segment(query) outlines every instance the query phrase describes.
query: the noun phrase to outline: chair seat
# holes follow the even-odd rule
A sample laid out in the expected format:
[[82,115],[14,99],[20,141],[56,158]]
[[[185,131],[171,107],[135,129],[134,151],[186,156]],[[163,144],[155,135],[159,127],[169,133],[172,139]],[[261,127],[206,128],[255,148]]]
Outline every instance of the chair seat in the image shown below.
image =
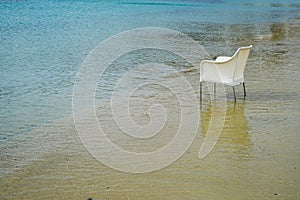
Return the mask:
[[216,61],[219,62],[225,62],[231,59],[233,57],[222,56],[220,56],[216,58]]
[[212,80],[208,79],[205,79],[206,82],[218,83],[230,86],[234,86],[242,84],[244,82],[244,78],[239,78],[241,79],[231,80],[224,80],[224,79],[221,81]]

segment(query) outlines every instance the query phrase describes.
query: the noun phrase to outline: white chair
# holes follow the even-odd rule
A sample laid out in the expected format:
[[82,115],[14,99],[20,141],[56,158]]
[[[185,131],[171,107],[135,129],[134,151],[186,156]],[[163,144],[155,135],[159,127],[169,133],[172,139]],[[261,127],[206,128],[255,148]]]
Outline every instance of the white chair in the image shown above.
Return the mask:
[[222,56],[219,57],[215,60],[203,60],[200,65],[200,100],[202,100],[202,82],[210,82],[214,83],[214,91],[216,86],[216,83],[220,83],[225,85],[229,85],[233,87],[234,99],[236,103],[236,97],[235,90],[234,86],[241,84],[243,84],[244,94],[244,98],[246,95],[246,91],[244,79],[244,71],[245,67],[248,57],[252,45],[246,47],[240,47],[235,53],[232,57],[228,57]]

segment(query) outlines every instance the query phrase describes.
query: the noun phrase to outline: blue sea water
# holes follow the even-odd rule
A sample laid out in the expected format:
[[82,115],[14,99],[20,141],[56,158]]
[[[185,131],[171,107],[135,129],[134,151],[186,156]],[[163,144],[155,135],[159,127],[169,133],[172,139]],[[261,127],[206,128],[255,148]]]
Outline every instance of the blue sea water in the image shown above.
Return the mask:
[[27,0],[21,1],[0,0],[0,143],[12,139],[17,135],[21,135],[70,114],[72,110],[72,90],[77,70],[88,53],[102,41],[115,34],[130,29],[149,26],[169,28],[185,32],[195,32],[199,31],[195,23],[210,24],[258,24],[287,22],[287,20],[300,17],[300,2],[296,0],[191,0],[95,0]]

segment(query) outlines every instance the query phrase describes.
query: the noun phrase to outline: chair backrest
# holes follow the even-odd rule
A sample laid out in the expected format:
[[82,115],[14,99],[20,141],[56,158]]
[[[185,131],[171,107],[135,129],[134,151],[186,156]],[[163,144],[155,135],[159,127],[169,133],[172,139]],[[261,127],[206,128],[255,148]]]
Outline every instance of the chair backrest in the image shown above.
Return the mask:
[[234,73],[233,79],[235,80],[238,79],[243,78],[244,74],[244,72],[247,61],[252,45],[251,45],[247,47],[240,47],[234,55],[233,57],[237,56],[237,58]]

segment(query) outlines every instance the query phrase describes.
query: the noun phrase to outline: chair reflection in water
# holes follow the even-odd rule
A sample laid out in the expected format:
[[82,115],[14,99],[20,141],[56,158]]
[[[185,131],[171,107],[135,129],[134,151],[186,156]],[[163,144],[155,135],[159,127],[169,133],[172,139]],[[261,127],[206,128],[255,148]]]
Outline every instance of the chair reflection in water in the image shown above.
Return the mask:
[[244,72],[246,64],[249,54],[252,45],[251,45],[247,47],[240,47],[235,53],[232,57],[219,56],[216,60],[203,60],[200,65],[200,100],[202,100],[202,82],[210,82],[214,83],[214,90],[216,87],[216,83],[232,86],[233,87],[234,101],[236,102],[235,86],[243,83],[244,94],[244,98],[246,95],[246,91],[244,79]]
[[216,102],[212,103],[207,107],[205,112],[201,112],[201,126],[202,128],[201,133],[203,141],[200,148],[199,157],[204,158],[211,152],[216,144],[219,144],[219,148],[222,148],[222,155],[226,152],[230,154],[232,151],[236,155],[243,157],[251,158],[252,154],[252,142],[248,131],[249,131],[248,123],[245,114],[245,102],[240,102],[236,103],[226,102],[222,107]]

